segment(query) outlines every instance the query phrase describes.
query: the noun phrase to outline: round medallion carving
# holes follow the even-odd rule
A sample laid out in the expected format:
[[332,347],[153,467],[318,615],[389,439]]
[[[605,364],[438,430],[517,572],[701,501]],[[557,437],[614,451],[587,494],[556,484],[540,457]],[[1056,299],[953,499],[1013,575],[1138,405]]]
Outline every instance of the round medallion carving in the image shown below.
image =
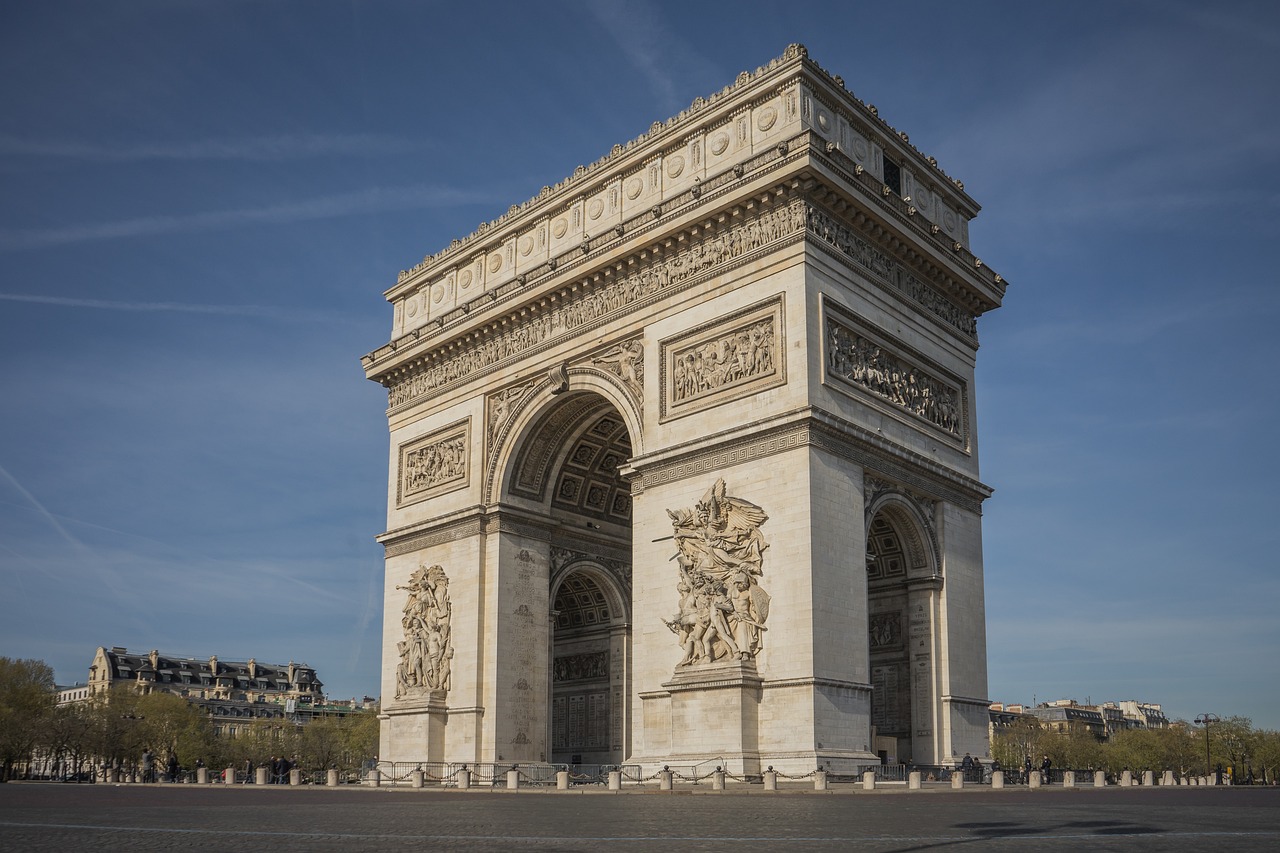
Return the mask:
[[596,199],[589,203],[587,210],[588,219],[594,220],[598,219],[602,214],[604,206],[603,201]]
[[406,312],[407,316],[412,317],[416,316],[418,309],[418,300],[416,296],[407,301],[406,306]]
[[533,248],[533,241],[531,237],[525,236],[519,241],[519,251],[522,257],[530,254]]
[[666,159],[666,172],[669,177],[675,178],[681,175],[684,169],[685,163],[684,157],[678,154],[674,154]]
[[563,237],[567,231],[568,224],[566,219],[562,217],[555,220],[552,226],[552,233],[554,237],[558,239]]
[[817,124],[822,131],[827,132],[830,130],[832,123],[831,115],[824,110],[819,110],[817,114]]
[[775,124],[778,117],[778,113],[776,108],[769,106],[761,110],[757,118],[757,126],[760,131],[764,132],[770,130]]
[[465,289],[472,285],[473,275],[470,270],[464,270],[459,275],[458,279],[460,288]]
[[633,177],[626,183],[625,192],[628,199],[633,200],[639,197],[643,190],[643,183],[641,179],[637,177]]
[[488,269],[490,273],[497,273],[503,267],[503,261],[500,254],[494,254],[490,256],[488,264]]
[[718,156],[724,153],[729,144],[729,137],[727,133],[723,132],[719,132],[712,136],[710,142],[710,148],[713,155]]
[[954,230],[957,225],[957,216],[953,211],[947,210],[944,215],[944,225],[949,230]]
[[445,293],[444,285],[437,285],[432,288],[432,294],[431,298],[433,303],[438,304],[443,300]]

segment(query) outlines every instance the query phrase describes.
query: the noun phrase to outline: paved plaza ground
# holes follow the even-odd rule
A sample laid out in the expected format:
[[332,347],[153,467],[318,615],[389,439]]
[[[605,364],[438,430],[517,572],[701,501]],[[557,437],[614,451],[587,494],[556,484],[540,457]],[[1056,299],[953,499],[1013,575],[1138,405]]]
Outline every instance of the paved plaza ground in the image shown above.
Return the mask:
[[723,792],[634,790],[612,793],[597,789],[569,791],[433,790],[251,786],[0,784],[0,851],[128,850],[321,851],[403,850],[694,851],[795,850],[917,851],[961,848],[1018,851],[1104,850],[1149,851],[1178,850],[1280,851],[1280,788],[1179,788],[1080,790],[987,789],[862,792],[852,785],[827,792],[794,790],[768,794],[758,785]]

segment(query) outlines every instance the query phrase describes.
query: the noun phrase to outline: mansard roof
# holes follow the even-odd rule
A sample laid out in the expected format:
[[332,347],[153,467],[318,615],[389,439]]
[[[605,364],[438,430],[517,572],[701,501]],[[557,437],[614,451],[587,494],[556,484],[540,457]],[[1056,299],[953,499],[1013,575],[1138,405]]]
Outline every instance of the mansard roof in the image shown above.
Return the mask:
[[[162,654],[157,651],[153,653],[130,652],[123,647],[103,647],[102,653],[110,669],[111,679],[134,679],[141,673],[161,674],[165,673],[259,681],[265,680],[281,689],[288,689],[291,684],[323,686],[314,669],[303,663],[258,663],[255,658],[244,661],[222,660],[215,655],[204,657],[185,657]],[[155,665],[151,662],[154,654]]]

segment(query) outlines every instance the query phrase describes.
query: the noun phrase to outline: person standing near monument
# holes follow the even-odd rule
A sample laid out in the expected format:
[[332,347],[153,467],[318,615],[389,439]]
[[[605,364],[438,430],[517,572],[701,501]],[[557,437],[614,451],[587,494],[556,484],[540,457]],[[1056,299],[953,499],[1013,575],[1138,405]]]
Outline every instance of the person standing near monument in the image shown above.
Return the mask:
[[142,781],[145,783],[152,781],[153,763],[153,756],[149,749],[144,749],[142,756]]

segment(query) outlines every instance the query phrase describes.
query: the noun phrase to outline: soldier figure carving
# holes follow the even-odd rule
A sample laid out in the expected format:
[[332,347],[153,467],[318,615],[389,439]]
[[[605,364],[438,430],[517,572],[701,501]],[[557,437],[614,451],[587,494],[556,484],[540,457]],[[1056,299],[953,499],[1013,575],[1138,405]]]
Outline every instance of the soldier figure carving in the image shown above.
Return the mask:
[[724,480],[720,478],[693,509],[669,510],[677,552],[679,611],[665,623],[676,635],[684,654],[677,667],[731,660],[753,661],[762,647],[762,635],[769,612],[770,597],[757,581],[763,574],[763,553],[768,547],[759,529],[769,518],[761,508],[745,500],[727,495]]
[[447,691],[449,687],[451,660],[453,653],[450,637],[451,603],[448,594],[448,580],[441,565],[434,565],[429,568],[421,567],[411,576],[408,586],[397,586],[408,593],[402,619],[405,640],[398,643],[400,661],[397,672],[396,698],[431,690]]

